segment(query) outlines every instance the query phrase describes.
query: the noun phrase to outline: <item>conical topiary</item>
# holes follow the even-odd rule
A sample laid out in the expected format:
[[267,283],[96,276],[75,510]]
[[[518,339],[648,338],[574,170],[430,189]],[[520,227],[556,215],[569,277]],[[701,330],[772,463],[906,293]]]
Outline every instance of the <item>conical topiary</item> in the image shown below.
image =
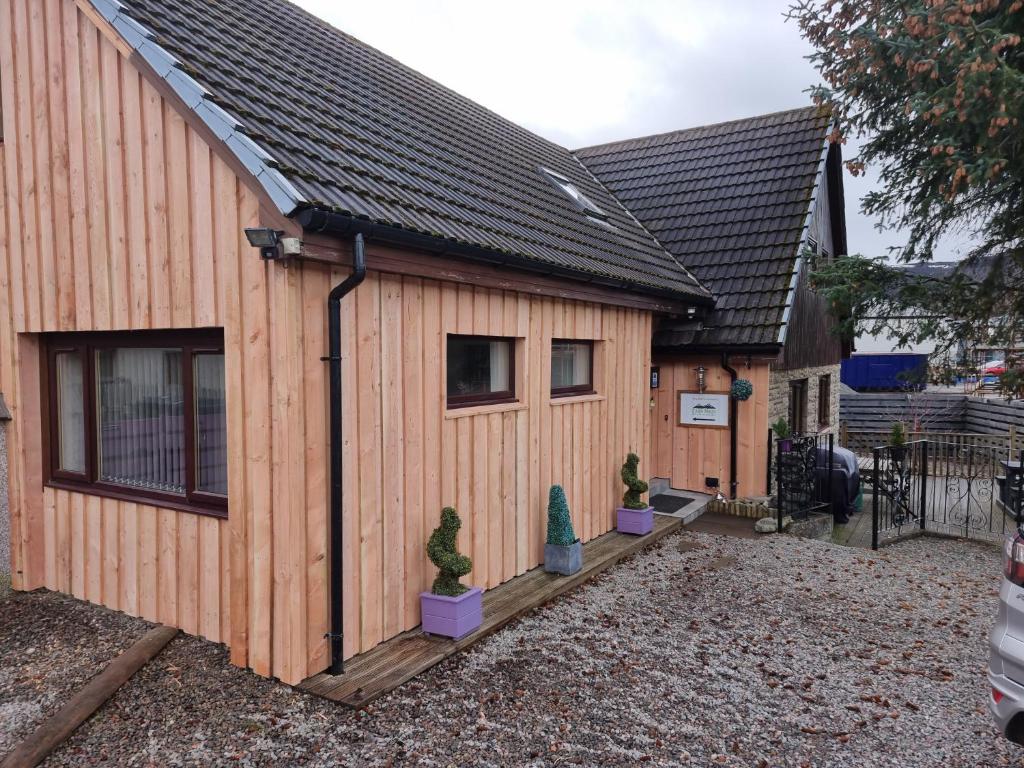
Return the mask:
[[458,552],[456,544],[457,533],[462,525],[455,508],[445,507],[441,514],[441,523],[432,533],[427,545],[427,553],[432,563],[440,570],[432,586],[432,592],[438,595],[455,597],[467,592],[468,588],[461,584],[459,579],[470,572],[473,563],[470,558]]
[[575,543],[577,539],[573,529],[570,513],[563,488],[559,485],[554,485],[550,487],[549,495],[547,529],[547,543],[552,545],[569,546]]
[[623,483],[627,486],[627,490],[623,497],[623,508],[636,510],[645,509],[649,506],[641,500],[640,496],[648,490],[648,484],[644,481],[640,480],[637,473],[638,466],[640,459],[635,453],[629,453],[621,470],[621,476]]

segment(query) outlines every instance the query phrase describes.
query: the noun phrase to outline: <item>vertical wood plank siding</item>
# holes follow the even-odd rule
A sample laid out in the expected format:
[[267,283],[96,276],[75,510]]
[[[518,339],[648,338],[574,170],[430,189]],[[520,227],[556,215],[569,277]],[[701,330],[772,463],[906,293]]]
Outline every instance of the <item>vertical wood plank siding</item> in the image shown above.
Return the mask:
[[[577,533],[584,541],[611,530],[621,487],[617,472],[628,450],[644,450],[649,416],[647,378],[651,321],[649,313],[370,272],[364,284],[343,305],[343,335],[346,552],[343,588],[346,596],[346,655],[367,650],[384,639],[419,624],[419,592],[428,588],[436,572],[425,555],[425,544],[444,504],[457,506],[463,521],[459,547],[474,558],[473,570],[463,581],[489,589],[542,563],[549,484],[564,485]],[[449,332],[516,337],[518,404],[449,410],[444,409],[446,336]],[[550,399],[550,344],[552,338],[596,339],[596,396]],[[370,244],[367,258],[372,267],[374,248]]]
[[[275,371],[262,351],[271,343],[266,300],[239,281],[244,273],[267,291],[288,278],[262,265],[243,239],[241,228],[258,223],[256,198],[81,12],[67,0],[4,0],[0,5],[0,39],[4,132],[2,163],[4,237],[0,254],[0,388],[12,405],[11,453],[12,579],[19,590],[43,586],[231,644],[235,661],[271,670],[268,646],[263,657],[247,652],[247,621],[271,621],[270,596],[249,593],[245,515],[252,496],[245,484],[247,465],[263,461],[269,454],[244,450],[243,435],[251,400],[263,408],[251,418],[258,425],[268,412],[287,419],[286,404],[258,400]],[[38,332],[190,327],[219,325],[225,329],[231,439],[231,522],[42,486]],[[275,660],[274,672],[299,678],[308,666],[305,648],[299,660]],[[275,486],[304,482],[288,470],[274,479]],[[297,363],[297,352],[279,364],[286,370]],[[265,616],[248,608],[264,599]],[[241,307],[253,305],[247,324]],[[232,557],[243,565],[236,572],[229,566]]]
[[[717,357],[694,357],[654,363],[660,367],[660,387],[655,393],[655,407],[650,436],[652,461],[651,476],[670,479],[673,488],[707,492],[705,477],[719,477],[721,491],[728,495],[730,483],[729,429],[678,426],[678,392],[697,390],[696,368],[702,364],[706,369],[706,392],[729,392],[730,379]],[[755,359],[748,368],[744,359],[736,356],[732,363],[739,377],[749,379],[754,387],[752,397],[738,404],[737,466],[738,496],[766,495],[767,432],[770,364]]]
[[[18,590],[44,586],[229,644],[232,662],[292,683],[323,669],[328,663],[327,478],[326,295],[345,272],[312,265],[264,264],[244,240],[243,227],[260,225],[258,197],[70,0],[0,0],[0,47],[4,132],[0,152],[4,237],[0,239],[0,386],[14,416],[9,435],[13,581]],[[423,550],[443,504],[456,504],[465,522],[460,544],[476,561],[467,582],[490,588],[542,562],[548,484],[564,484],[579,535],[587,540],[610,530],[620,489],[617,472],[625,453],[647,445],[651,315],[644,311],[600,306],[373,272],[343,305],[345,600],[345,653],[352,656],[420,622],[418,592],[429,587],[434,571]],[[140,504],[42,487],[39,343],[43,331],[210,327],[224,328],[228,408],[230,510],[226,521]],[[445,335],[453,332],[517,337],[519,404],[498,408],[445,411]],[[596,339],[595,397],[549,401],[551,337]]]

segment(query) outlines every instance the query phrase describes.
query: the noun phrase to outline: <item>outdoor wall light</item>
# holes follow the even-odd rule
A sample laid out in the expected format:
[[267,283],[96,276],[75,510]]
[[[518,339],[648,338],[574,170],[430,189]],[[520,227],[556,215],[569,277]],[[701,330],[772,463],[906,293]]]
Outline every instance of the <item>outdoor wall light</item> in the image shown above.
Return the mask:
[[282,231],[269,228],[246,228],[244,231],[247,239],[251,246],[260,249],[261,258],[270,260],[275,259],[280,257],[280,247]]

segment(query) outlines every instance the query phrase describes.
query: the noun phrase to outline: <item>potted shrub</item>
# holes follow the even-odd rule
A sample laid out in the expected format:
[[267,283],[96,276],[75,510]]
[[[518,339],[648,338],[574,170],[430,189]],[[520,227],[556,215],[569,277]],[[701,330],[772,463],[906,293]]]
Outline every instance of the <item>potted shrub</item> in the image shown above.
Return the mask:
[[648,484],[639,478],[637,472],[640,457],[633,453],[629,453],[621,470],[621,478],[627,489],[623,497],[623,506],[617,509],[617,530],[622,533],[638,535],[645,535],[652,532],[654,527],[653,508],[640,499],[642,494],[648,491]]
[[901,422],[894,422],[891,428],[889,440],[889,444],[892,449],[892,455],[894,460],[898,463],[902,463],[905,457],[906,451],[906,437],[904,427]]
[[445,507],[442,511],[440,524],[433,532],[427,544],[427,552],[431,562],[440,570],[429,592],[421,592],[422,629],[426,633],[459,639],[478,629],[482,622],[482,589],[475,587],[470,588],[460,583],[460,578],[470,572],[472,565],[470,558],[457,552],[456,539],[461,523],[455,508]]
[[786,420],[781,417],[771,425],[771,429],[775,434],[778,440],[780,446],[780,450],[784,453],[789,453],[792,449],[792,441],[789,426]]
[[549,495],[547,530],[547,539],[544,552],[544,572],[572,575],[582,569],[582,545],[579,539],[575,536],[569,510],[563,488],[559,485],[554,485],[550,488]]

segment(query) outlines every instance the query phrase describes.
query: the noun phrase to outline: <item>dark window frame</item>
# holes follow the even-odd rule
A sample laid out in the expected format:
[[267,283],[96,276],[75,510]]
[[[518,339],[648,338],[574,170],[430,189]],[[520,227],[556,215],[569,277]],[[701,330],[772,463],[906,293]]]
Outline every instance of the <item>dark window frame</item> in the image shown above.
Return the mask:
[[823,374],[818,377],[818,423],[819,429],[831,427],[831,374]]
[[[222,518],[228,518],[228,497],[195,489],[196,473],[194,362],[196,355],[224,353],[223,331],[219,329],[186,329],[165,331],[142,330],[127,332],[78,332],[45,334],[41,346],[41,390],[44,485],[105,497]],[[96,351],[111,348],[173,348],[182,350],[182,373],[185,469],[185,494],[128,487],[99,479],[98,430],[99,409],[96,382]],[[60,468],[56,370],[56,354],[77,352],[82,358],[85,428],[85,473],[75,473]]]
[[[445,385],[446,409],[451,410],[477,406],[505,404],[518,402],[516,391],[516,337],[496,336],[450,333],[445,335]],[[449,394],[447,387],[447,373],[451,360],[449,354],[449,342],[452,337],[467,340],[493,342],[506,342],[508,347],[508,377],[510,389],[501,391],[456,395]]]
[[553,348],[556,343],[574,344],[588,346],[590,351],[589,361],[588,380],[587,384],[562,387],[551,386],[551,398],[560,398],[595,394],[594,381],[594,357],[595,349],[593,340],[580,339],[552,338],[549,352],[553,357]]
[[805,433],[806,429],[808,397],[808,382],[806,378],[791,380],[789,384],[789,425],[792,434],[797,435]]

